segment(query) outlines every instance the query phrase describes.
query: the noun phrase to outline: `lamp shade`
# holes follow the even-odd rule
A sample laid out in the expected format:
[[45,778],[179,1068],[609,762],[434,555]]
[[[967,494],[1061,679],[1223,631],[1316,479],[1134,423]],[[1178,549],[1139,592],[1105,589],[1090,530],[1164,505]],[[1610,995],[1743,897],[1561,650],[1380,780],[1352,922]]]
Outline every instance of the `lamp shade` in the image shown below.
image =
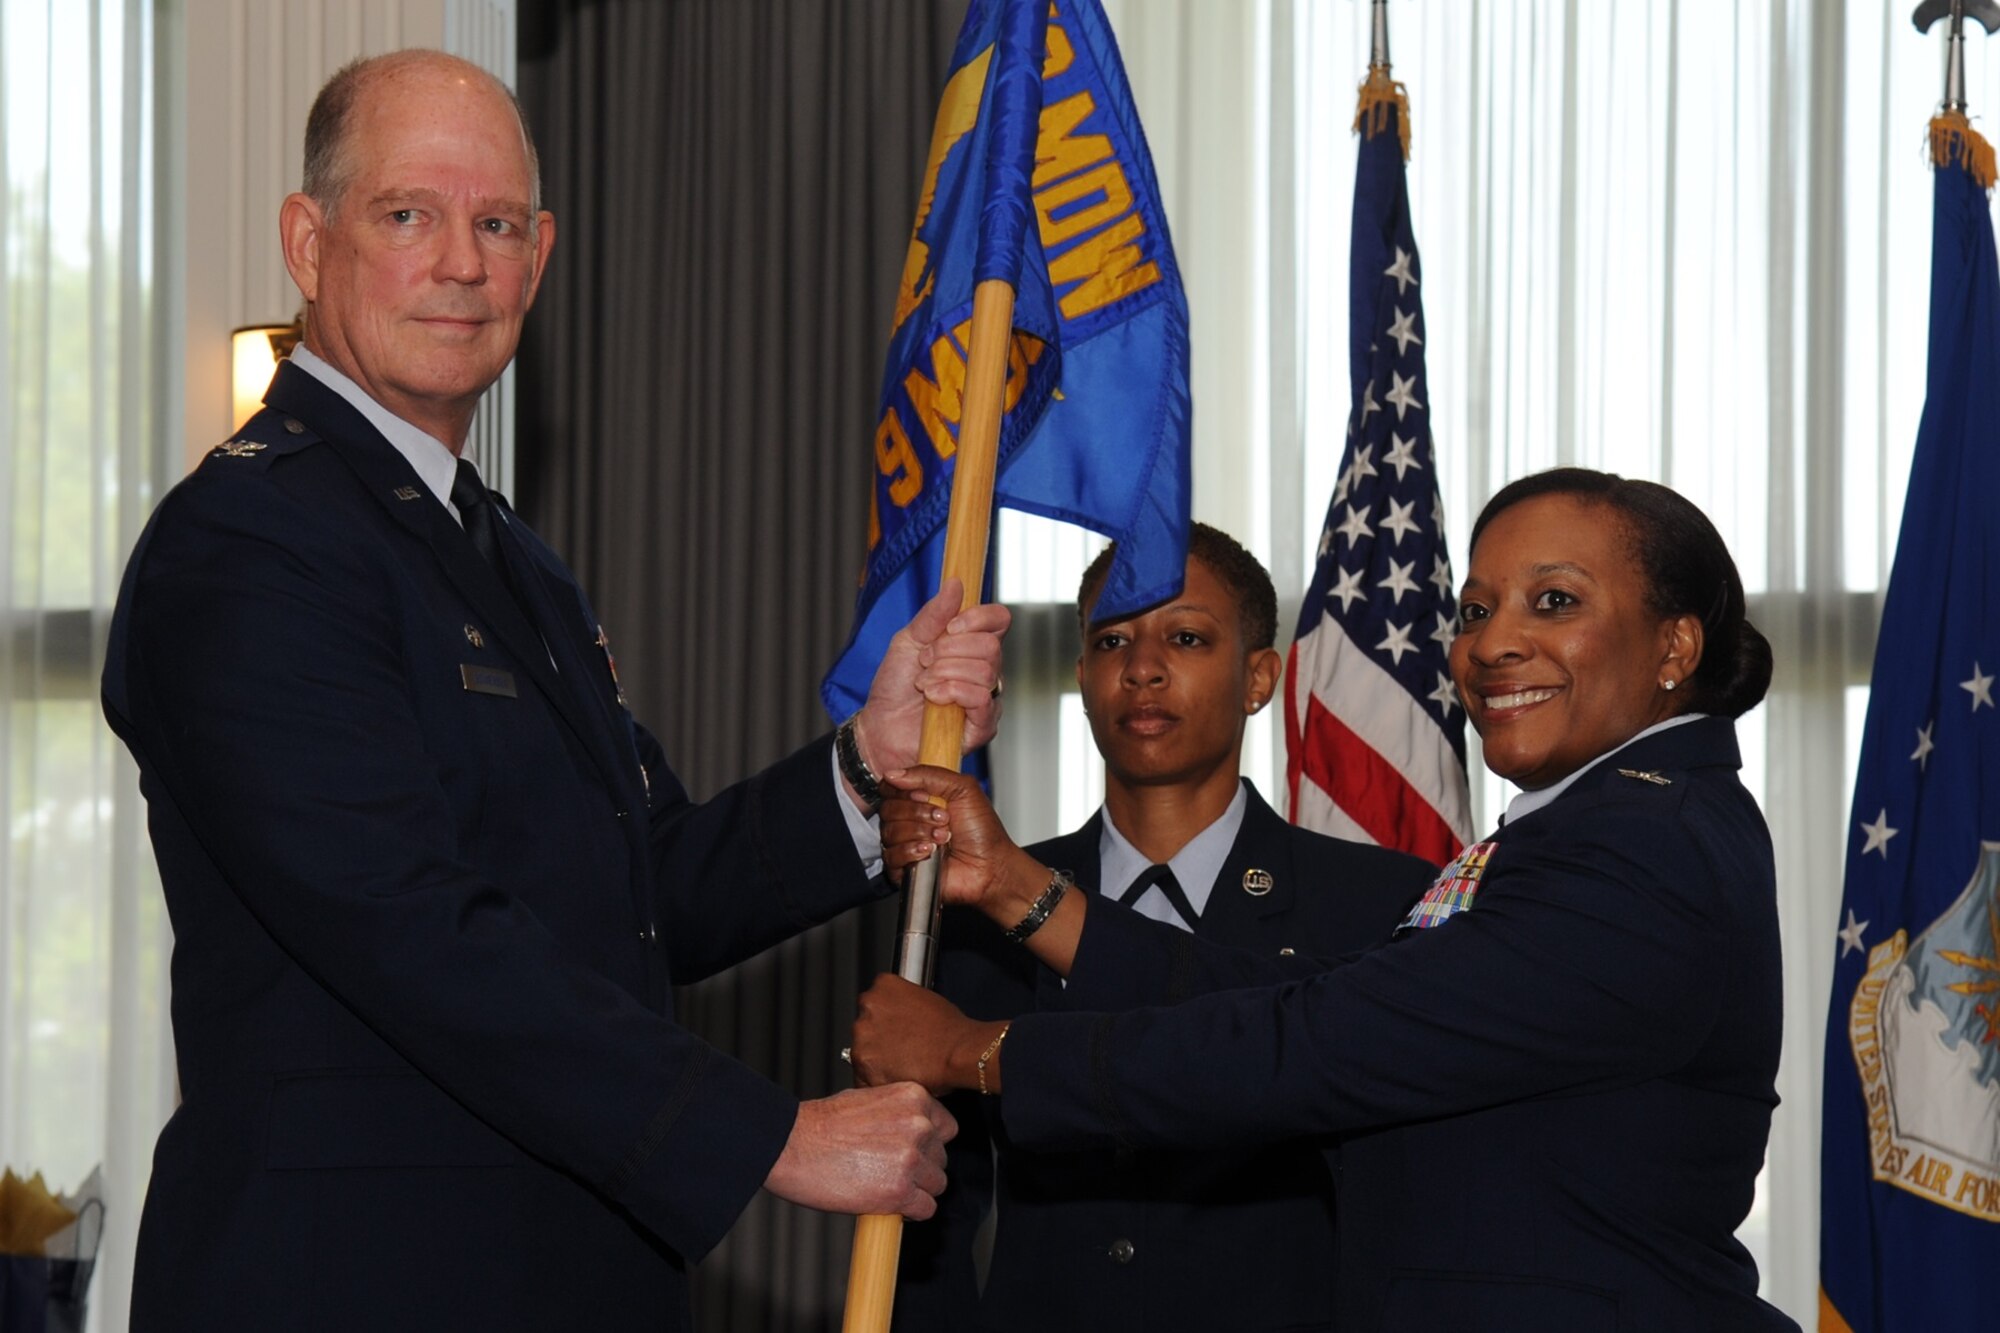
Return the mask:
[[300,340],[301,331],[295,323],[239,327],[232,332],[232,362],[233,420],[239,425],[261,409],[263,396],[278,364]]

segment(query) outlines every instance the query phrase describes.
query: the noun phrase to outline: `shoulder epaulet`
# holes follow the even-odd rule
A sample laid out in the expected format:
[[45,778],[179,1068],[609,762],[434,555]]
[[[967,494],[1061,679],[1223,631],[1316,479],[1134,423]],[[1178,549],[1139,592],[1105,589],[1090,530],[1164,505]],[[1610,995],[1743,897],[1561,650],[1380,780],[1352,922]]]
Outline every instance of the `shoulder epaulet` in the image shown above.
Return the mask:
[[267,465],[272,460],[298,451],[318,442],[320,437],[300,420],[269,408],[259,412],[243,425],[234,436],[211,449],[203,460],[203,466],[220,466]]

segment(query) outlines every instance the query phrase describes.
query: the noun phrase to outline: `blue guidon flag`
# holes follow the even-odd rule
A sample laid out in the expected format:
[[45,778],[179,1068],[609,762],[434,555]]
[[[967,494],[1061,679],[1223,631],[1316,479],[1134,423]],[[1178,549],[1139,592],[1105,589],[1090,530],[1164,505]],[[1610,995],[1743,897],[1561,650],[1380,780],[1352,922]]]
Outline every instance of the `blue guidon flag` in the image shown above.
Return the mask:
[[1933,121],[1935,172],[1928,381],[1898,545],[1884,606],[1846,844],[1845,890],[1837,936],[1825,1058],[1819,1324],[1822,1333],[1910,1333],[1995,1326],[1994,1279],[2000,1272],[2000,715],[1994,687],[2000,672],[2000,501],[2000,276],[1986,190],[1992,188],[1993,155],[1960,114]]
[[973,0],[956,45],[937,117],[897,299],[874,441],[868,552],[850,641],[822,683],[823,702],[836,719],[858,710],[889,639],[938,587],[964,383],[973,289],[987,278],[1008,278],[1017,290],[997,466],[996,503],[1098,530],[1120,545],[1099,604],[1105,613],[1131,612],[1177,594],[1183,578],[1190,498],[1187,310],[1149,155],[1108,24],[1095,0]]
[[1459,853],[1471,834],[1464,734],[1465,714],[1450,680],[1447,653],[1458,624],[1455,587],[1445,542],[1425,370],[1421,270],[1411,222],[1406,177],[1408,107],[1405,92],[1378,66],[1363,86],[1355,127],[1361,132],[1353,213],[1350,289],[1350,359],[1352,406],[1343,459],[1288,661],[1285,714],[1290,811],[1293,822],[1332,835],[1393,847],[1442,865]]

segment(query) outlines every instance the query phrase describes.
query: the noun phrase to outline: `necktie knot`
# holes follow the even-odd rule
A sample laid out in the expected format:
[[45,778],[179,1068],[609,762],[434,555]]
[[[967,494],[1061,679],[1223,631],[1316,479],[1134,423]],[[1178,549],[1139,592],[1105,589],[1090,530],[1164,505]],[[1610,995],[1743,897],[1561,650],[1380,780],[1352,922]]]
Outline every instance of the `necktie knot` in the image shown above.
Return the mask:
[[1156,864],[1147,868],[1123,891],[1118,900],[1121,904],[1136,907],[1149,890],[1157,888],[1173,908],[1189,930],[1194,930],[1200,917],[1170,867],[1165,864]]
[[450,493],[451,504],[459,510],[462,518],[469,510],[484,506],[488,501],[488,494],[474,464],[469,459],[459,458]]
[[499,548],[490,496],[472,463],[462,457],[458,462],[450,497],[453,507],[457,509],[465,531],[480,554],[505,579],[507,571]]

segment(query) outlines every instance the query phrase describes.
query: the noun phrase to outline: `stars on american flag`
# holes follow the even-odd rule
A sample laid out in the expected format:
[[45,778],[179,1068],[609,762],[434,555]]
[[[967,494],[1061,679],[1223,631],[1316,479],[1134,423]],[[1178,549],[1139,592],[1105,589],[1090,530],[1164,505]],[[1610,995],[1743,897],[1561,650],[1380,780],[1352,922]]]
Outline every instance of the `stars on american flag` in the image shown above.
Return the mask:
[[1417,257],[1412,246],[1396,245],[1382,276],[1381,322],[1369,344],[1371,376],[1357,394],[1348,424],[1349,442],[1319,545],[1320,568],[1310,598],[1342,622],[1350,637],[1402,683],[1415,701],[1441,723],[1463,710],[1449,684],[1447,654],[1456,630],[1455,582],[1442,536],[1443,511],[1426,420],[1424,346]]
[[1384,459],[1384,466],[1392,466],[1396,468],[1398,482],[1404,480],[1407,471],[1413,468],[1421,470],[1421,464],[1415,456],[1417,442],[1416,437],[1405,438],[1391,432],[1391,449]]
[[1390,498],[1388,502],[1388,514],[1382,520],[1383,530],[1395,532],[1395,544],[1399,546],[1406,535],[1420,530],[1422,525],[1412,517],[1416,503],[1415,499],[1402,504]]
[[1411,576],[1415,563],[1414,561],[1399,563],[1391,559],[1389,563],[1389,574],[1377,585],[1392,593],[1392,600],[1399,605],[1405,593],[1415,593],[1419,586]]
[[1447,673],[1440,671],[1437,675],[1437,685],[1425,698],[1438,705],[1444,716],[1449,716],[1454,708],[1459,705],[1455,687]]
[[1410,343],[1422,344],[1422,339],[1414,332],[1415,312],[1399,310],[1396,317],[1391,323],[1387,331],[1387,337],[1396,342],[1399,356],[1407,355],[1407,348]]
[[1387,634],[1383,641],[1377,646],[1378,650],[1385,651],[1391,654],[1395,663],[1400,666],[1404,652],[1414,653],[1420,650],[1410,640],[1411,626],[1386,622]]
[[1418,377],[1414,375],[1406,378],[1391,371],[1391,388],[1385,396],[1385,403],[1395,407],[1398,421],[1402,420],[1408,410],[1422,410],[1423,404],[1417,400],[1414,392]]
[[1446,650],[1457,622],[1430,419],[1421,274],[1398,133],[1378,117],[1362,124],[1348,270],[1356,279],[1347,304],[1345,433],[1326,431],[1326,444],[1342,450],[1316,564],[1305,592],[1288,658],[1285,716],[1290,816],[1303,827],[1410,851],[1443,865],[1472,835],[1465,767],[1465,707],[1450,686]]
[[1349,570],[1342,570],[1336,583],[1328,595],[1341,599],[1342,609],[1347,610],[1355,600],[1365,600],[1367,594],[1361,590],[1360,584],[1364,571],[1359,568]]
[[1397,283],[1399,297],[1406,293],[1408,287],[1420,284],[1410,267],[1416,256],[1397,245],[1394,249],[1395,260],[1384,272],[1385,276],[1394,279]]

